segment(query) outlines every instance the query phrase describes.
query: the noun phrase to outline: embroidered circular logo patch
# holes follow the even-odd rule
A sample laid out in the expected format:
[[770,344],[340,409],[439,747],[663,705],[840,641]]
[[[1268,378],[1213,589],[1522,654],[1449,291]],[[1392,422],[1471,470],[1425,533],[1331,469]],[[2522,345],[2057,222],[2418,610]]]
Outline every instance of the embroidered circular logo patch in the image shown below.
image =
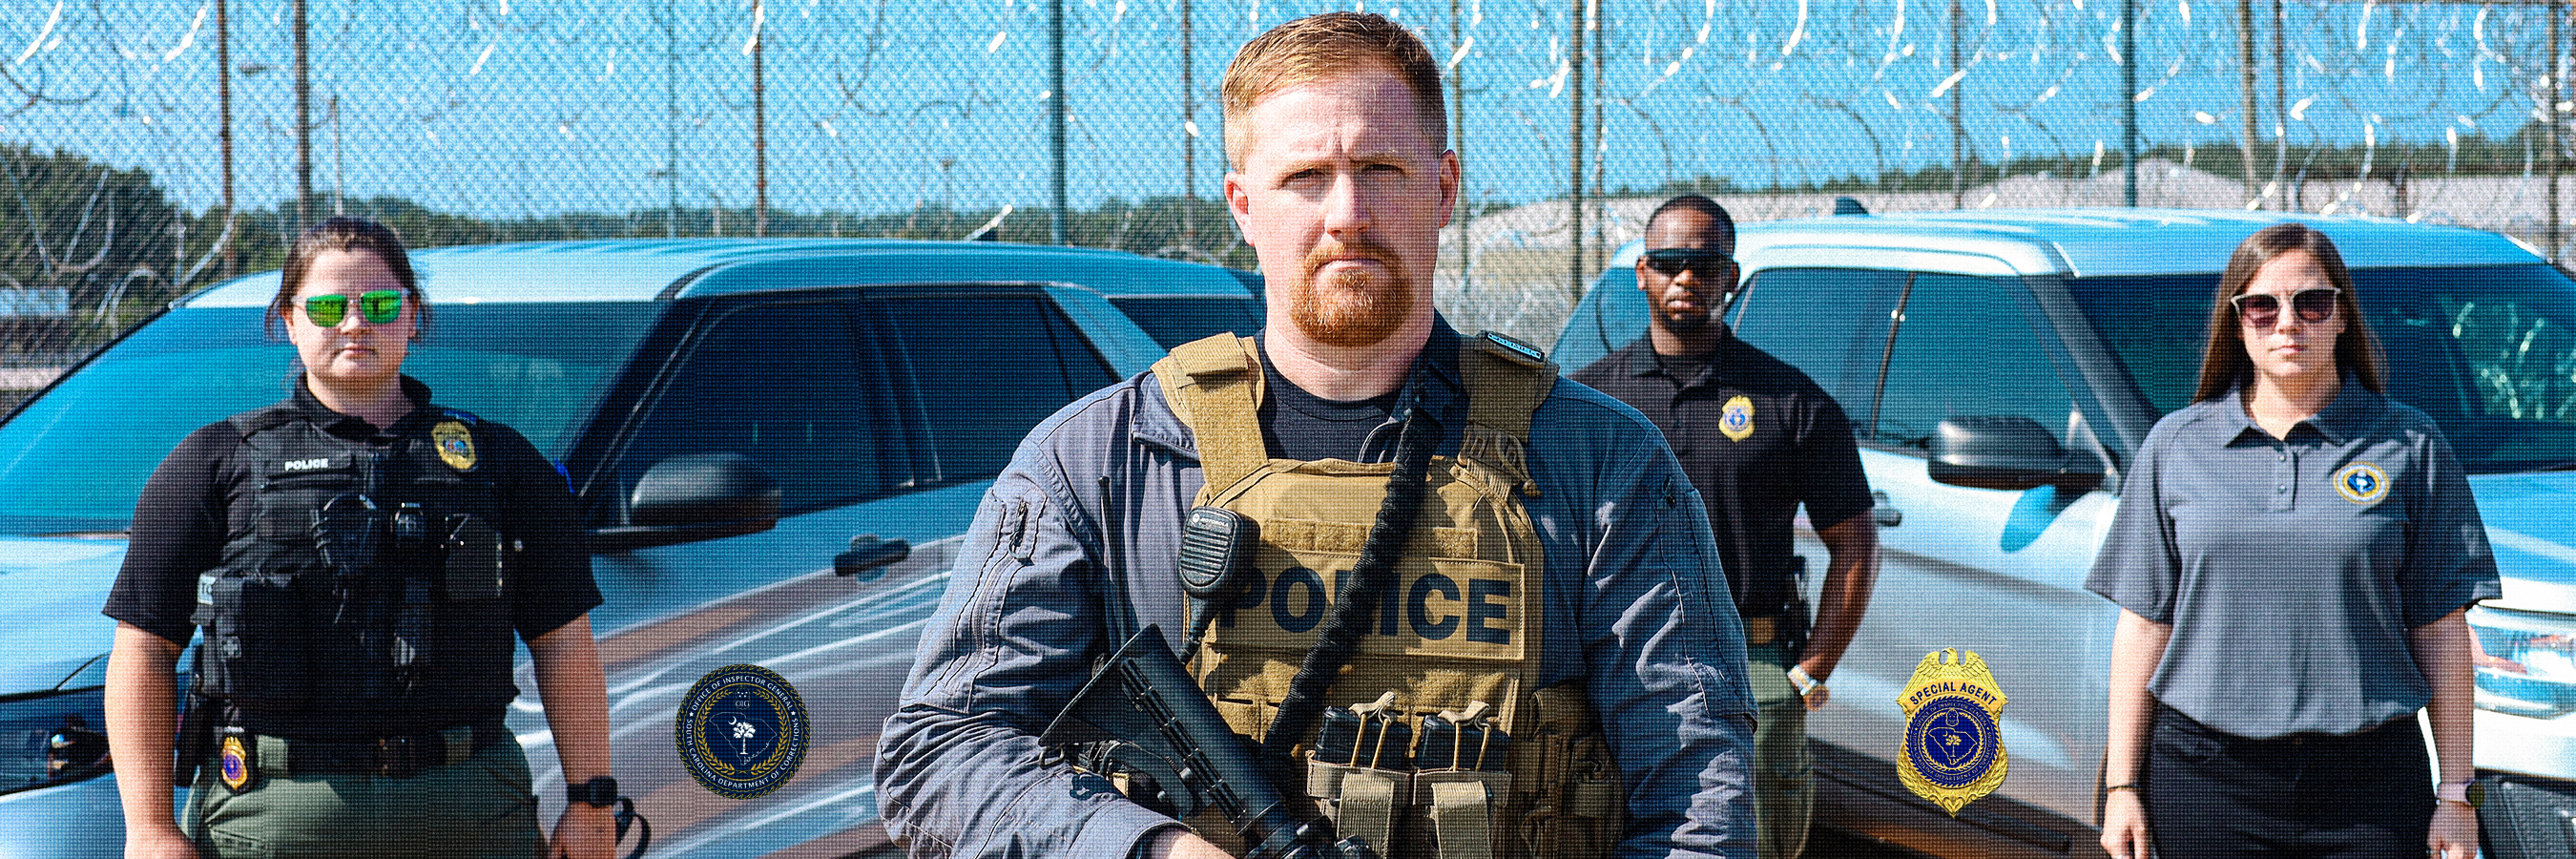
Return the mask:
[[1754,407],[1748,397],[1738,395],[1732,397],[1723,404],[1719,423],[1721,432],[1731,440],[1741,442],[1753,433]]
[[2373,504],[2383,499],[2387,491],[2387,478],[2383,470],[2374,464],[2366,462],[2356,462],[2336,472],[2332,481],[2338,493],[2347,500],[2356,504]]
[[738,664],[715,669],[698,680],[684,697],[675,722],[675,741],[683,764],[703,787],[718,795],[736,799],[756,798],[776,790],[794,775],[805,755],[808,739],[806,714],[800,696],[782,676],[756,665]]

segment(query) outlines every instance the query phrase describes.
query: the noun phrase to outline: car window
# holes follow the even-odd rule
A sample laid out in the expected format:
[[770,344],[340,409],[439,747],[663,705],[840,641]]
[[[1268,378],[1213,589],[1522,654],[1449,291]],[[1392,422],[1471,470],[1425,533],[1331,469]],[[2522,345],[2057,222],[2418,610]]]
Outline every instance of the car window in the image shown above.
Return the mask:
[[[262,308],[180,308],[131,333],[0,425],[0,533],[25,534],[124,530],[146,478],[177,443],[197,427],[285,398],[295,353],[291,345],[262,333]],[[403,371],[428,383],[439,405],[463,409],[515,428],[549,458],[563,459],[576,434],[661,308],[647,303],[509,303],[439,305],[422,339],[410,352]],[[531,319],[575,322],[548,326],[546,336],[529,336]]]
[[1732,309],[1736,334],[1751,344],[1807,373],[1841,405],[1865,438],[1893,308],[1911,273],[1899,271],[1851,269],[1772,269],[1754,273]]
[[1925,446],[1939,421],[1955,416],[2023,416],[2036,421],[2066,443],[2074,414],[2073,401],[2042,345],[2043,332],[2031,325],[2017,280],[1924,273],[1916,277],[1907,292],[1889,359],[1873,436],[1883,442],[1916,447]]
[[901,365],[919,398],[936,461],[934,482],[988,477],[1000,472],[1021,439],[1042,420],[1070,401],[1115,382],[1118,376],[1055,305],[1034,294],[921,294],[886,297],[871,304],[871,312],[901,351]]
[[1108,300],[1165,349],[1220,333],[1250,336],[1260,328],[1259,306],[1249,298],[1233,296],[1144,296],[1140,297],[1113,297]]
[[864,369],[863,353],[846,303],[837,301],[767,302],[730,308],[701,323],[669,383],[655,399],[620,460],[619,474],[629,488],[654,464],[674,455],[725,452],[744,454],[781,483],[783,511],[794,512],[856,500],[885,491],[902,458],[900,424],[879,413],[880,397]]
[[[2576,284],[2547,264],[2357,270],[2351,273],[2365,316],[2383,348],[2389,396],[2434,418],[2470,473],[2494,473],[2576,465]],[[2195,386],[2216,274],[2081,278],[2068,281],[2070,291],[2158,415],[2187,405]]]

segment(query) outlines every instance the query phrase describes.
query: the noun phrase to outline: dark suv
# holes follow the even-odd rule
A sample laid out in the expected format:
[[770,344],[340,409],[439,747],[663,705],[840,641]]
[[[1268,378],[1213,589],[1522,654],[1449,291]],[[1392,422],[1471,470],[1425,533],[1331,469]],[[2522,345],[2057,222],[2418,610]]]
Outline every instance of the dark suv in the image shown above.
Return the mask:
[[[434,316],[405,370],[431,384],[441,402],[511,424],[560,465],[586,507],[603,605],[592,614],[610,691],[615,776],[657,829],[652,856],[752,857],[794,848],[833,856],[883,847],[870,775],[873,743],[982,491],[1028,429],[1066,402],[1145,368],[1171,344],[1221,331],[1251,332],[1258,324],[1257,280],[1241,272],[1110,252],[991,244],[837,240],[702,240],[527,244],[427,250],[414,255]],[[192,428],[281,398],[293,348],[262,334],[262,312],[278,282],[274,272],[226,283],[185,299],[58,381],[0,425],[0,854],[111,857],[121,854],[122,821],[103,746],[100,690],[113,622],[100,614],[138,489],[163,455]],[[684,690],[711,668],[752,662],[786,677],[804,697],[812,733],[802,769],[780,789],[753,800],[724,799],[695,784],[677,760],[672,729]],[[528,750],[545,821],[562,803],[561,774],[534,696],[522,697],[509,717]]]

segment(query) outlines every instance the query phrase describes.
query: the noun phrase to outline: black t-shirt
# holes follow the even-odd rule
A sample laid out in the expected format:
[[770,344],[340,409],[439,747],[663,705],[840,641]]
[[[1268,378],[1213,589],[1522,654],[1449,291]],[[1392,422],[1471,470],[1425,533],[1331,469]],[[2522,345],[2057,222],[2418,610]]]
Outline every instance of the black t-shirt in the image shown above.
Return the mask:
[[1271,455],[1303,461],[1330,459],[1363,462],[1371,433],[1388,421],[1403,388],[1375,397],[1356,401],[1330,400],[1307,392],[1284,377],[1264,355],[1267,394],[1258,411],[1265,444]]
[[1803,372],[1729,335],[1707,355],[1659,358],[1644,337],[1569,376],[1637,408],[1660,429],[1703,498],[1726,570],[1737,571],[1731,584],[1739,611],[1748,616],[1777,615],[1789,602],[1794,515],[1803,502],[1812,525],[1821,530],[1868,511],[1873,505],[1848,418],[1838,404]]
[[[255,529],[252,469],[240,434],[227,422],[217,422],[189,434],[159,466],[139,496],[122,567],[103,610],[106,615],[182,645],[190,641],[198,575],[221,564],[228,537]],[[581,519],[564,475],[520,434],[498,423],[482,420],[473,429],[479,469],[493,481],[501,512],[493,528],[521,545],[508,593],[513,627],[523,639],[533,639],[578,617],[603,602],[593,580]],[[406,376],[401,385],[417,407],[383,432],[358,418],[333,412],[315,399],[300,376],[287,403],[334,436],[385,446],[408,434],[425,434],[443,412],[428,408],[429,388]]]

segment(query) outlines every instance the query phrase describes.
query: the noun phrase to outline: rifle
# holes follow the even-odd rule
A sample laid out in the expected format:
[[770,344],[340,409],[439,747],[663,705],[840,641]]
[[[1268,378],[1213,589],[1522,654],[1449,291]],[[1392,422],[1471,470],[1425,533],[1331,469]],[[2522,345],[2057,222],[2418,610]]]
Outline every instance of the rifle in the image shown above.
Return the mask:
[[1271,781],[1248,742],[1230,728],[1166,646],[1158,626],[1148,626],[1125,642],[1073,698],[1040,738],[1047,745],[1110,741],[1109,758],[1154,780],[1183,819],[1212,806],[1232,824],[1248,848],[1242,859],[1379,859],[1370,846],[1356,836],[1333,841],[1327,830],[1289,815],[1287,799]]

